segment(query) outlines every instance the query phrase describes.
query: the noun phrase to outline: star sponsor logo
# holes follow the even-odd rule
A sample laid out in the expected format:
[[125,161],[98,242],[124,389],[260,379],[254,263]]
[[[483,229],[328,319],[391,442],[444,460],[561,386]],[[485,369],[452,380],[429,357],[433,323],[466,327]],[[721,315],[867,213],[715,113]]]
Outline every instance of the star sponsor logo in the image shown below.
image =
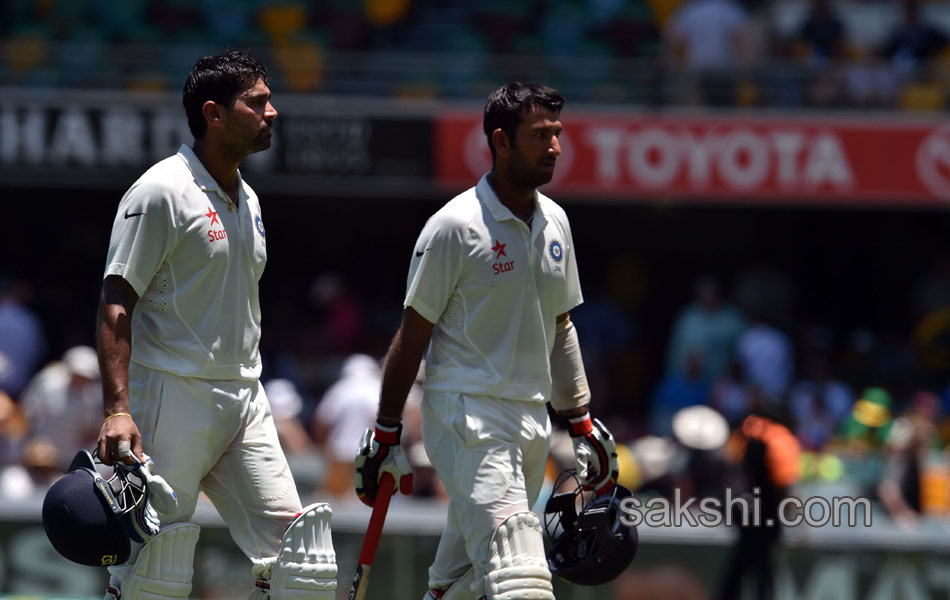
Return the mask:
[[492,266],[494,275],[498,275],[513,270],[515,261],[500,261],[499,259],[503,256],[507,258],[507,254],[505,250],[506,244],[501,243],[500,241],[496,239],[495,244],[491,249],[495,254],[495,260],[500,262],[495,262]]
[[506,244],[502,244],[499,240],[495,239],[495,245],[490,249],[496,253],[495,260],[498,260],[502,256],[508,257],[505,251]]
[[[225,239],[227,238],[227,234],[226,230],[222,229],[217,230],[213,229],[208,229],[207,234],[211,243],[216,241]],[[211,219],[211,226],[217,225],[221,224],[218,217],[218,213],[210,206],[208,212],[203,215],[210,219]]]

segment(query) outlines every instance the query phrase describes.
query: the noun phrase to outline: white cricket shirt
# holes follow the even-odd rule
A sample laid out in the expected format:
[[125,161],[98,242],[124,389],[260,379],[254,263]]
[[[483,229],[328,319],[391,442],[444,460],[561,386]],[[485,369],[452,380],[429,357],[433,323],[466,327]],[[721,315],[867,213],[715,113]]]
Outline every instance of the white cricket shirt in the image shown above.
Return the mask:
[[531,229],[499,201],[484,175],[477,185],[453,199],[427,221],[415,246],[408,278],[408,289],[404,304],[435,324],[426,359],[425,389],[485,395],[492,397],[546,402],[551,394],[550,355],[553,348],[556,317],[580,304],[582,300],[570,227],[564,210],[542,194],[536,193],[537,202]]
[[266,262],[265,232],[257,195],[240,177],[238,208],[229,211],[230,200],[187,145],[182,145],[177,154],[154,165],[132,185],[120,202],[111,235],[105,274],[122,276],[140,296],[132,316],[132,360],[147,367],[189,377],[216,379],[258,379],[261,371],[259,348],[261,318],[257,286]]

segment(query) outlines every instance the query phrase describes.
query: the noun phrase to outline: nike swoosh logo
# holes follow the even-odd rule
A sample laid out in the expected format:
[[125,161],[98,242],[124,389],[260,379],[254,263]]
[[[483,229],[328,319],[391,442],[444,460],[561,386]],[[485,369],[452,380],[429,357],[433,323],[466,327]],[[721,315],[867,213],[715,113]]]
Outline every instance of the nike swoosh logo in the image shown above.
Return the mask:
[[416,257],[422,257],[429,249],[430,248],[426,248],[426,249],[421,251],[417,250],[415,253]]
[[145,214],[144,212],[130,213],[127,208],[124,215],[124,219],[128,219],[132,217],[141,216]]

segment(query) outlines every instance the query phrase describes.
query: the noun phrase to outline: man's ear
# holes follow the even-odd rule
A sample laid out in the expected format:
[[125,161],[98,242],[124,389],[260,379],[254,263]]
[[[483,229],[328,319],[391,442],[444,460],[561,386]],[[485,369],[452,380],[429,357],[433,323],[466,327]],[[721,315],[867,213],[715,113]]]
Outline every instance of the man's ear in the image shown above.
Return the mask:
[[499,127],[492,132],[492,142],[495,149],[496,155],[506,158],[511,154],[511,141],[507,134]]
[[216,102],[208,100],[202,105],[202,113],[209,127],[218,125],[222,122],[223,118],[221,107]]

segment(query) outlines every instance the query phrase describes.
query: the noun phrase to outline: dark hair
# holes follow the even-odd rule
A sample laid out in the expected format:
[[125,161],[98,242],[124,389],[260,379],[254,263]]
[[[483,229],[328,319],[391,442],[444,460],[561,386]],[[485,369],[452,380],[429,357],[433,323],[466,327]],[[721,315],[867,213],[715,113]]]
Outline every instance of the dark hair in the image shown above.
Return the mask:
[[492,140],[492,132],[500,128],[509,138],[513,145],[517,128],[522,121],[522,117],[529,112],[532,106],[537,106],[556,113],[560,112],[565,102],[564,98],[553,88],[537,83],[512,82],[496,90],[489,96],[484,113],[483,129],[488,139],[488,144],[493,160],[496,152]]
[[189,129],[196,139],[202,138],[206,132],[207,126],[202,110],[204,103],[210,100],[227,107],[232,107],[238,95],[252,86],[261,78],[268,86],[270,79],[264,66],[244,51],[229,51],[221,55],[203,57],[196,62],[184,85],[182,101],[187,116]]

